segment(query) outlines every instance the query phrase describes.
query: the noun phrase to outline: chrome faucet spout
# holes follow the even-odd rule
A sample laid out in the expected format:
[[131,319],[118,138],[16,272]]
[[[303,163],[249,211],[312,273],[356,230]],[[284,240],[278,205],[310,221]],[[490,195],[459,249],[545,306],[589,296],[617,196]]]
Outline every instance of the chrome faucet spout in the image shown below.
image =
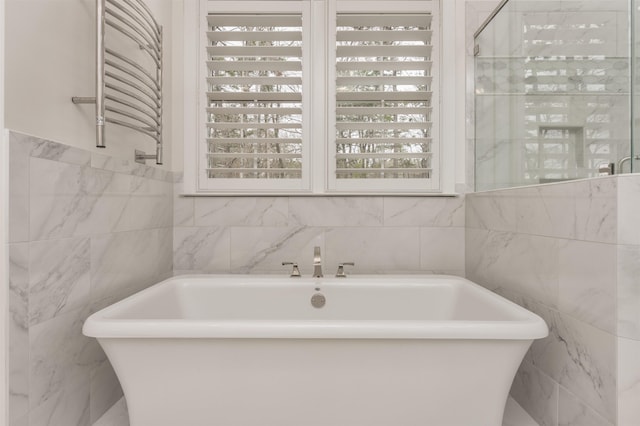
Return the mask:
[[319,277],[317,278],[323,277],[322,271],[320,246],[315,246],[314,249],[314,259],[313,264],[314,268],[313,277]]

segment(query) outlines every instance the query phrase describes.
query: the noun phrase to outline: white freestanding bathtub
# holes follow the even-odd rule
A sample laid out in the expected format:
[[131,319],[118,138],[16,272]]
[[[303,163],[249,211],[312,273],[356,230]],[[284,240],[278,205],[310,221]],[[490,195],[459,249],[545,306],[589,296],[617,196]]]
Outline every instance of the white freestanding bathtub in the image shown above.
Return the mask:
[[[210,275],[206,276],[179,276],[166,280],[90,316],[84,326],[84,334],[97,338],[111,361],[124,390],[132,426],[500,426],[512,378],[532,341],[548,334],[547,326],[538,316],[465,279],[447,276],[352,276],[345,279],[236,275]],[[317,308],[310,303],[322,304],[323,294],[325,306]]]

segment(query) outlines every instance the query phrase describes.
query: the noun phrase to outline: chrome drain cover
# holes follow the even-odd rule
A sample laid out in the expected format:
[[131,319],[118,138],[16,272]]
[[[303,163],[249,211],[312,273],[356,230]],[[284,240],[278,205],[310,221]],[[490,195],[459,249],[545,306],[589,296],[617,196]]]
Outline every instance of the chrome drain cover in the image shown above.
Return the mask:
[[326,299],[324,295],[320,293],[315,293],[311,298],[311,305],[315,308],[322,308],[326,303]]

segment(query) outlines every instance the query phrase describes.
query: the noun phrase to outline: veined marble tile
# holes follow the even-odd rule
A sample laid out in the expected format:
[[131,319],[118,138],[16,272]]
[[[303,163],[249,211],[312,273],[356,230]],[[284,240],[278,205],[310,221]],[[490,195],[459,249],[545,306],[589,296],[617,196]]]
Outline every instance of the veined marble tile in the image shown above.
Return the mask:
[[229,229],[224,227],[175,227],[173,233],[173,245],[174,249],[173,253],[174,270],[181,270],[198,271],[198,273],[226,273],[230,272],[231,264],[231,233]]
[[618,181],[618,242],[621,244],[629,244],[640,245],[640,226],[638,226],[638,219],[640,216],[640,175],[632,175],[628,176],[619,176]]
[[99,170],[68,165],[36,159],[32,159],[32,176],[32,189],[31,200],[33,207],[31,213],[32,239],[41,239],[102,234],[117,231],[170,227],[172,223],[172,183]]
[[540,426],[557,426],[558,414],[558,384],[545,374],[525,360],[521,365],[515,377],[510,393],[513,398],[529,413]]
[[97,169],[130,175],[142,176],[151,179],[174,183],[175,178],[174,173],[154,166],[141,165],[130,159],[117,158],[91,152],[91,167]]
[[32,149],[32,145],[30,140],[23,140],[16,132],[11,132],[9,142],[9,242],[16,242],[29,241],[29,171],[30,153]]
[[216,226],[286,226],[288,222],[288,199],[284,197],[195,197],[194,222],[195,226],[209,227]]
[[617,245],[617,299],[618,321],[618,336],[640,340],[640,246],[622,245]]
[[617,178],[613,177],[605,177],[585,180],[576,182],[575,190],[576,192],[576,235],[577,239],[597,242],[612,243],[617,243]]
[[125,231],[166,227],[171,227],[173,224],[173,195],[172,184],[167,182],[141,177],[134,176],[131,181],[131,185],[126,205],[122,213],[122,221],[116,229],[118,231]]
[[384,226],[396,226],[409,227],[413,226],[428,227],[465,227],[465,211],[464,213],[465,199],[464,195],[457,197],[384,197]]
[[194,226],[195,204],[195,197],[188,197],[180,196],[177,187],[181,187],[182,183],[174,184],[174,195],[173,202],[174,206],[173,219],[173,223],[175,227],[181,227]]
[[97,200],[110,183],[113,177],[113,173],[94,170],[90,168],[37,158],[31,158],[30,167],[30,236],[31,240],[59,238],[88,235],[95,231],[95,223],[90,220]]
[[640,424],[640,397],[640,341],[622,338],[618,338],[618,373],[617,380],[618,402],[618,425],[623,426]]
[[113,157],[96,153],[91,153],[91,164],[90,162],[92,168],[110,171],[115,171],[115,165],[119,162]]
[[91,303],[102,306],[114,302],[131,293],[154,283],[159,275],[171,269],[171,239],[165,235],[171,231],[159,229],[151,229],[116,233],[93,237],[91,241]]
[[484,194],[470,194],[466,196],[465,208],[466,214],[466,226],[470,228],[476,228],[500,231],[506,231],[515,232],[516,228],[516,198],[513,191],[500,192]]
[[[560,387],[559,399],[558,422],[558,426],[614,426],[613,423],[609,422],[588,406],[583,403],[570,392],[563,387]],[[627,423],[619,422],[618,424],[622,426],[627,424],[631,425],[634,423]]]
[[91,372],[90,395],[90,424],[94,424],[100,417],[122,398],[123,394],[119,381],[109,361],[106,358],[103,363]]
[[313,255],[315,246],[320,246],[323,259],[323,265],[326,269],[328,255],[324,235],[324,229],[299,226],[297,227],[234,227],[230,228],[231,234],[231,272],[236,273],[262,273],[275,272],[287,274],[291,269],[281,265],[283,261],[290,261],[298,263],[302,274],[307,276],[311,274],[313,269]]
[[500,256],[509,246],[514,238],[514,234],[509,232],[493,231],[482,229],[466,228],[465,235],[465,270],[468,278],[473,281],[489,289],[494,290],[501,286],[504,286],[512,280],[503,273],[508,267],[502,263],[504,259]]
[[558,248],[559,240],[551,238],[497,231],[488,231],[468,229],[466,233],[466,271],[469,278],[491,289],[502,287],[519,292],[549,306],[557,306],[558,300]]
[[512,397],[509,397],[506,404],[502,426],[540,426]]
[[332,226],[336,227],[347,226],[381,226],[383,222],[383,197],[290,197],[289,202],[289,217],[291,225],[298,225],[310,227],[317,226]]
[[29,426],[91,426],[89,412],[90,388],[88,374],[87,376],[77,377],[73,381],[69,381],[64,388],[58,391],[47,400],[40,405],[33,408],[30,414]]
[[532,363],[603,416],[606,420],[614,422],[616,413],[616,337],[592,326],[538,304],[534,303],[525,306],[542,317],[547,323],[550,329],[548,338],[535,340],[526,358]]
[[91,157],[90,153],[87,151],[66,145],[51,141],[43,140],[36,140],[30,156],[44,159],[83,166],[87,166],[90,165]]
[[131,173],[135,176],[141,177],[149,179],[158,179],[158,173],[156,168],[149,166],[145,164],[139,164],[134,162],[132,165]]
[[[514,141],[513,129],[505,125],[504,117],[509,117],[513,114],[512,110],[524,110],[524,101],[507,94],[496,94],[488,92],[478,94],[476,98],[476,109],[487,113],[477,114],[475,128],[476,132],[477,150],[476,158],[478,163],[490,161],[494,159],[511,158],[512,154],[509,150]],[[493,167],[494,181],[501,181],[507,178],[511,179],[511,171],[502,164],[494,162]],[[479,83],[484,83],[481,78]],[[479,69],[482,64],[478,64]]]
[[517,199],[517,231],[522,233],[563,238],[576,238],[576,208],[574,196],[575,185],[571,183],[556,184],[540,186],[509,191],[514,192]]
[[30,426],[29,423],[29,416],[30,415],[26,414],[16,419],[10,419],[8,425],[11,426]]
[[38,241],[30,243],[29,264],[30,277],[29,282],[29,324],[33,326],[54,317],[85,305],[89,301],[90,279],[89,272],[90,266],[89,239],[83,238]]
[[[524,39],[523,51],[524,55],[543,56],[563,55],[570,56],[611,55],[617,51],[617,27],[619,23],[615,12],[585,10],[584,11],[553,11],[527,11],[522,14],[522,21],[526,31]],[[553,43],[548,40],[566,40],[561,44]],[[598,39],[598,44],[588,41]]]
[[34,157],[83,166],[89,165],[91,160],[91,156],[89,152],[78,148],[52,141],[33,136],[11,131],[11,139],[22,144],[29,144],[31,148],[29,154]]
[[[512,161],[512,151],[513,139],[508,135],[504,135],[500,137],[495,137],[485,129],[482,134],[477,137],[476,142],[476,161],[475,165],[476,171],[476,191],[484,191],[521,185],[523,185],[520,175],[513,175],[510,169],[503,167],[503,164],[510,164]],[[480,123],[477,127],[484,127]]]
[[[467,136],[466,141],[466,161],[471,161],[475,156],[475,139],[472,135],[475,133],[472,125],[471,127],[471,120],[467,118],[466,132]],[[470,165],[466,167],[465,176],[465,187],[462,191],[458,191],[469,195],[475,191],[476,183],[475,168]],[[471,96],[467,93],[467,112],[468,116],[474,116],[473,106],[469,106],[469,102],[473,104]],[[471,67],[470,65],[467,66],[471,69],[467,71],[468,75],[472,75],[473,71]]]
[[93,426],[130,426],[126,403],[125,399],[121,398],[118,402],[103,415]]
[[156,264],[154,270],[155,274],[151,274],[165,279],[172,276],[173,272],[173,227],[169,227],[167,228],[160,228],[156,230],[157,238],[155,253]]
[[420,229],[411,227],[367,228],[335,228],[327,229],[325,236],[325,249],[323,257],[323,266],[325,270],[325,275],[334,274],[339,263],[353,261],[356,265],[350,268],[353,274],[374,273],[396,273],[400,271],[420,271]]
[[425,270],[464,270],[465,262],[465,228],[420,228],[420,269]]
[[616,253],[617,249],[616,245],[572,240],[564,240],[560,242],[558,263],[559,267],[559,310],[577,319],[588,323],[610,333],[615,334],[617,325],[616,308],[616,280],[617,272]]
[[[93,339],[83,336],[81,331],[83,323],[86,318],[87,309],[81,308],[58,316],[52,319],[31,327],[29,336],[30,344],[30,371],[29,375],[30,385],[29,403],[31,412],[42,406],[48,407],[46,419],[51,419],[51,412],[62,409],[57,402],[51,406],[64,392],[80,385],[87,385],[86,394],[82,398],[88,397],[89,374],[91,366],[85,355],[84,351],[90,348]],[[71,423],[60,422],[54,426],[62,424],[66,425]]]
[[8,366],[9,382],[9,419],[15,420],[24,416],[28,411],[29,379],[28,375],[29,367],[28,303],[29,265],[29,247],[27,242],[18,244],[10,244],[9,249],[9,345],[8,352],[9,362]]
[[90,206],[87,216],[79,225],[75,232],[80,235],[88,235],[105,234],[119,230],[127,229],[128,225],[127,220],[126,210],[130,201],[134,177],[127,175],[92,169],[86,174],[98,176],[105,181],[97,193],[88,193],[86,196],[86,201]]
[[[519,55],[515,57],[493,57],[484,55],[476,57],[476,90],[481,94],[523,94],[543,96],[550,94],[561,95],[574,98],[574,106],[578,108],[572,113],[583,113],[589,108],[589,103],[575,98],[576,94],[596,96],[613,96],[628,91],[629,84],[628,60],[615,58],[600,57],[578,58],[571,56],[564,58],[556,56]],[[589,127],[595,124],[610,126],[610,121],[597,123],[575,119],[576,115],[571,114],[564,123],[584,123]],[[562,73],[552,72],[561,69]]]

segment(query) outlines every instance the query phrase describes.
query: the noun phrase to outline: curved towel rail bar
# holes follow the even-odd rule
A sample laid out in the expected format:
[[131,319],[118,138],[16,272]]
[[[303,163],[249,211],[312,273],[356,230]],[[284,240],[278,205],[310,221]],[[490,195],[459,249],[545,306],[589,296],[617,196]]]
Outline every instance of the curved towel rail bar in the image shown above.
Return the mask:
[[160,88],[158,88],[154,80],[150,82],[142,77],[131,70],[121,66],[109,60],[105,60],[105,64],[120,72],[127,74],[138,82],[143,84],[147,88],[155,95],[154,99],[160,96]]
[[155,143],[155,156],[136,151],[134,155],[136,161],[143,162],[148,159],[155,159],[156,164],[162,164],[162,123],[163,101],[162,93],[163,63],[163,30],[143,0],[96,0],[97,57],[96,94],[95,98],[73,97],[72,101],[77,104],[88,103],[95,103],[96,111],[96,146],[105,148],[105,122],[131,129],[153,139]]

